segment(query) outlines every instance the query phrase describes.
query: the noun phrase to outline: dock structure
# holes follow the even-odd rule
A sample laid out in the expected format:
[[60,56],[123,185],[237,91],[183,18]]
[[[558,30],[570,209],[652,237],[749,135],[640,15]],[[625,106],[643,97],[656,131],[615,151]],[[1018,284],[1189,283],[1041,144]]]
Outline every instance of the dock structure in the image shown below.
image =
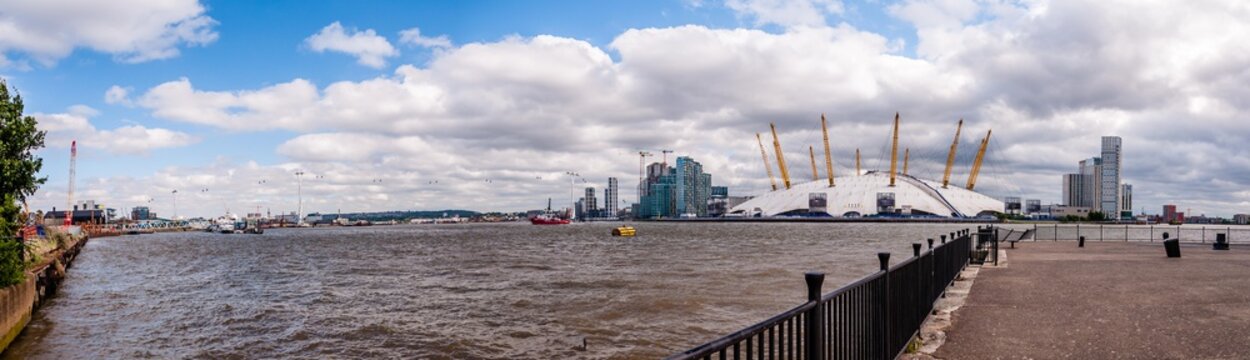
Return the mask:
[[1134,242],[1090,242],[1084,248],[1071,241],[1020,242],[1015,249],[1005,251],[1010,262],[1007,267],[982,269],[963,307],[953,314],[952,325],[946,332],[946,341],[932,356],[943,359],[1056,358],[1095,358],[1241,359],[1250,358],[1250,348],[1243,345],[1250,338],[1250,277],[1245,276],[1250,259],[1250,247],[1234,244],[1229,251],[1212,250],[1211,244],[1183,244],[1183,258],[1166,258],[1163,244]]

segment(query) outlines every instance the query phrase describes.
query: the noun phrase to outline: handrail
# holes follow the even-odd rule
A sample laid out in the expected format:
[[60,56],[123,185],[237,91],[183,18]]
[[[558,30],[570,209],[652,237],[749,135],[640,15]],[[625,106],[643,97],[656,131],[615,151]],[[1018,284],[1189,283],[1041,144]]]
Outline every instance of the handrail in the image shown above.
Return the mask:
[[882,270],[867,275],[822,295],[820,289],[824,274],[812,273],[807,274],[809,301],[765,320],[667,358],[672,360],[724,358],[741,358],[744,349],[746,358],[797,359],[824,360],[826,354],[837,354],[839,358],[892,358],[904,350],[908,339],[916,334],[937,301],[969,261],[973,238],[970,230],[964,229],[950,241],[936,246],[931,241],[929,251],[920,251],[919,245],[913,249],[918,255],[889,267],[889,253],[878,253]]

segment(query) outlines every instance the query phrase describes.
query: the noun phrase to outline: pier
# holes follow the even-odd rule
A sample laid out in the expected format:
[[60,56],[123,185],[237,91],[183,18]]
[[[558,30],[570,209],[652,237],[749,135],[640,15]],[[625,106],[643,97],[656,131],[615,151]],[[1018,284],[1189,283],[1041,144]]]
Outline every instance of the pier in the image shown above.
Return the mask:
[[1082,248],[1074,241],[1027,241],[1017,244],[1016,249],[1004,249],[1009,265],[1000,268],[986,267],[980,273],[963,308],[955,312],[945,343],[932,356],[942,359],[1116,358],[1249,358],[1250,350],[1243,344],[1250,335],[1250,279],[1244,275],[1250,267],[1250,247],[1234,244],[1229,251],[1213,250],[1212,244],[1181,244],[1182,258],[1167,258],[1161,242],[1089,242]]

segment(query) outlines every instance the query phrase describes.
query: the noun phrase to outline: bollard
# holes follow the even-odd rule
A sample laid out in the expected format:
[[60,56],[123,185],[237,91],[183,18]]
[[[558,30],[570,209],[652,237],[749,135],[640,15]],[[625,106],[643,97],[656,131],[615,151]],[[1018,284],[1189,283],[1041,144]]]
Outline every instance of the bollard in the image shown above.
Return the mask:
[[1080,236],[1078,240],[1078,247],[1083,248],[1085,244],[1085,238],[1084,236]]
[[1168,258],[1180,258],[1181,256],[1178,239],[1170,239],[1168,240],[1164,240],[1165,251]]
[[[824,360],[825,356],[823,352],[824,348],[821,344],[824,339],[822,321],[814,321],[811,319],[824,319],[823,306],[818,305],[807,311],[807,315],[806,328],[804,332],[806,348],[806,354],[803,358],[817,360]],[[817,272],[809,272],[805,274],[805,279],[807,286],[809,302],[819,302],[821,298],[822,294],[821,288],[824,280],[825,274]]]
[[914,257],[919,257],[920,255],[921,247],[922,247],[921,243],[913,243],[912,245],[913,249]]
[[1213,250],[1229,250],[1229,243],[1227,242],[1227,238],[1225,233],[1216,233],[1216,241],[1213,245]]

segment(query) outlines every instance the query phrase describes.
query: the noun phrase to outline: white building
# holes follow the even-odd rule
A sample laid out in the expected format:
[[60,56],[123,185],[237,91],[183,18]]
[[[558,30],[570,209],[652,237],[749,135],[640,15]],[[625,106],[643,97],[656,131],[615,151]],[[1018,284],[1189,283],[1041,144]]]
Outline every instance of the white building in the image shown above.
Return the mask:
[[1118,218],[1119,211],[1123,208],[1120,206],[1121,176],[1121,138],[1116,136],[1102,136],[1101,169],[1099,191],[1100,204],[1097,208],[1109,218]]
[[886,214],[913,215],[930,215],[944,217],[973,217],[990,215],[1004,211],[1004,202],[961,187],[951,186],[943,189],[940,181],[931,181],[900,174],[895,186],[889,186],[890,177],[888,172],[870,171],[863,175],[839,177],[835,178],[836,186],[830,188],[827,181],[821,180],[798,184],[786,189],[768,192],[733,207],[729,212],[729,216],[811,216],[856,217]]

